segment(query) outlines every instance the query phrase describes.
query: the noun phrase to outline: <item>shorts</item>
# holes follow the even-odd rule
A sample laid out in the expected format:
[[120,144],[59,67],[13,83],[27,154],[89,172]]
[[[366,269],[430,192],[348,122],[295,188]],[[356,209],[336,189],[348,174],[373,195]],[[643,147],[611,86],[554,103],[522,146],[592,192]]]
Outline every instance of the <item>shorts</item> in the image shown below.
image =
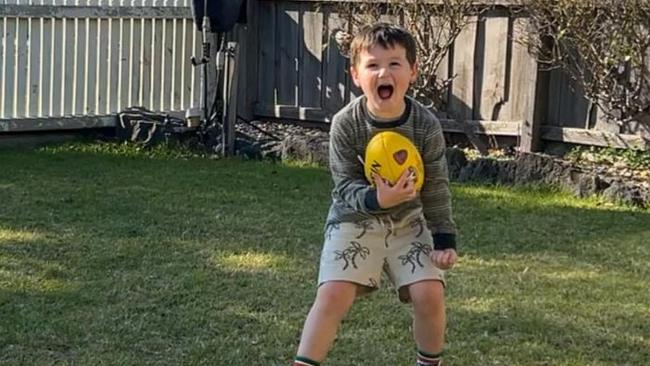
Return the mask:
[[327,281],[343,281],[357,283],[369,289],[379,289],[382,272],[386,273],[390,281],[399,292],[400,298],[404,303],[409,301],[408,291],[400,290],[405,286],[424,280],[436,280],[445,284],[444,271],[434,266],[429,256],[433,248],[433,242],[431,233],[426,226],[421,210],[398,222],[395,222],[389,218],[376,218],[354,223],[342,223],[330,224],[326,227],[324,244],[321,256],[318,282],[319,286]]

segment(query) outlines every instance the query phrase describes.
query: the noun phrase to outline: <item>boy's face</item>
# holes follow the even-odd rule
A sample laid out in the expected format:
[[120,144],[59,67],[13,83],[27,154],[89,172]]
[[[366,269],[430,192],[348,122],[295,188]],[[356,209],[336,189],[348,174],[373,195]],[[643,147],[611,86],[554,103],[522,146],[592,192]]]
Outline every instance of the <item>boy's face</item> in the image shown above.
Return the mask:
[[417,75],[417,65],[412,65],[407,61],[405,48],[396,44],[395,47],[386,49],[380,45],[376,45],[367,50],[361,51],[356,65],[351,66],[351,75],[356,86],[361,88],[367,99],[367,107],[374,116],[384,118],[398,118],[404,111],[404,97],[409,87],[410,83],[415,82]]

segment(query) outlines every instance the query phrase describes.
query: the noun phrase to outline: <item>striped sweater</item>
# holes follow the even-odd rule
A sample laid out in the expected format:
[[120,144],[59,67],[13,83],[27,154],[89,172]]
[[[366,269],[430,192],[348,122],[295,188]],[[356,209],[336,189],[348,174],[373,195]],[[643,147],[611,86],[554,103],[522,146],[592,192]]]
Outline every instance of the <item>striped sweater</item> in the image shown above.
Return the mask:
[[[455,248],[456,227],[452,218],[451,199],[446,158],[444,137],[440,123],[434,115],[414,99],[406,96],[406,109],[401,119],[389,122],[377,121],[371,118],[367,110],[365,97],[361,96],[352,101],[333,117],[330,133],[329,156],[329,166],[334,185],[332,193],[332,202],[327,219],[327,225],[345,222],[357,223],[371,218],[398,221],[407,217],[416,210],[422,210],[428,227],[433,235],[435,249]],[[359,158],[363,160],[367,143],[377,132],[392,130],[410,138],[420,152],[424,163],[425,179],[422,189],[416,199],[388,209],[381,209],[378,204],[376,191],[365,178],[363,165]]]

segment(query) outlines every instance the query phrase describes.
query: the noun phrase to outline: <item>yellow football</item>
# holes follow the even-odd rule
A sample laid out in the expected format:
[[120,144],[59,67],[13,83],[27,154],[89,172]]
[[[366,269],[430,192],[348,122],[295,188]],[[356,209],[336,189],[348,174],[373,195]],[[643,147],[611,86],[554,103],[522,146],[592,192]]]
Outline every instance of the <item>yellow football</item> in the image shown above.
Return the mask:
[[374,185],[371,173],[375,173],[386,180],[393,186],[405,170],[412,168],[415,174],[415,188],[420,191],[424,181],[424,168],[422,159],[420,153],[410,139],[398,133],[391,131],[386,131],[376,134],[369,142],[365,150],[364,169],[365,175],[369,182]]

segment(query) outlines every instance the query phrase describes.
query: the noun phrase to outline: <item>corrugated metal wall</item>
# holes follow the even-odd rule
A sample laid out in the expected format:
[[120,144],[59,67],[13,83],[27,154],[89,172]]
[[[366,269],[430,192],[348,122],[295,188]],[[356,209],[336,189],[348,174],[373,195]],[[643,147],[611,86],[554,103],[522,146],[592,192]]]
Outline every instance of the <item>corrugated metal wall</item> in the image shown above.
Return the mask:
[[188,0],[0,0],[0,32],[2,36],[0,47],[0,119],[37,118],[72,116],[97,116],[114,114],[130,106],[141,106],[158,111],[180,111],[198,103],[200,69],[191,67],[190,56],[200,53],[201,35],[195,31]]

